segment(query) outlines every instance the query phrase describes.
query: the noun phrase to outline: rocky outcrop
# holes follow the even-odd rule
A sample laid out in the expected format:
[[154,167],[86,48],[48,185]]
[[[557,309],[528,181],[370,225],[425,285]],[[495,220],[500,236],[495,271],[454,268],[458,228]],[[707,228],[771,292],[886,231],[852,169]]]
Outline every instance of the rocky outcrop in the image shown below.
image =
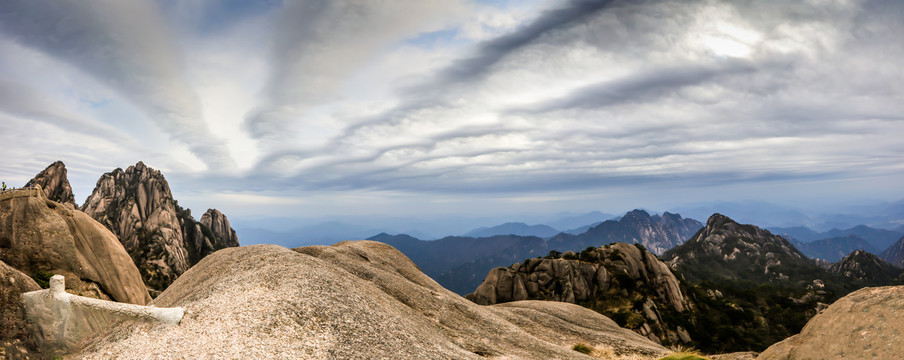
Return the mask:
[[62,161],[56,161],[50,165],[26,183],[25,187],[30,187],[38,184],[44,191],[48,199],[67,205],[77,208],[71,187],[67,177],[67,169]]
[[41,274],[60,274],[72,279],[68,289],[76,294],[137,304],[144,304],[150,300],[137,269],[115,236],[105,227],[84,213],[47,199],[43,191],[39,188],[6,192],[0,203],[0,260],[29,276]]
[[491,270],[482,284],[467,298],[479,304],[491,304],[530,299],[559,301],[571,303],[585,304],[615,318],[620,323],[655,341],[691,342],[687,332],[679,327],[670,327],[662,321],[664,309],[679,313],[692,307],[681,290],[679,281],[666,265],[657,259],[653,254],[638,246],[622,243],[616,243],[577,254],[568,251],[561,259],[529,259],[506,268],[499,267]]
[[208,209],[202,216],[199,223],[211,231],[212,248],[216,250],[228,247],[235,247],[240,245],[235,231],[230,225],[229,221],[225,215],[216,209]]
[[548,247],[552,249],[577,251],[589,247],[596,247],[614,242],[637,243],[642,245],[651,252],[659,256],[665,251],[681,244],[703,226],[701,223],[693,219],[684,219],[678,214],[673,214],[666,212],[661,216],[657,215],[652,216],[644,210],[634,210],[627,213],[618,221],[608,220],[591,228],[582,234],[576,235],[564,233],[557,235],[548,241]]
[[41,358],[37,342],[28,327],[26,315],[20,299],[22,293],[41,289],[30,277],[0,261],[0,325],[0,353],[5,358],[13,359],[20,358]]
[[82,206],[83,211],[103,224],[115,233],[138,267],[147,286],[152,289],[163,290],[190,267],[202,258],[223,246],[238,246],[238,241],[234,233],[227,233],[228,223],[222,215],[222,221],[216,223],[225,238],[219,239],[204,225],[193,219],[189,210],[181,208],[173,197],[166,179],[160,172],[139,162],[124,171],[120,168],[105,174],[99,179],[93,192]]
[[239,246],[238,238],[234,229],[232,229],[226,216],[216,209],[208,209],[206,213],[201,217],[201,221],[195,221],[189,209],[183,209],[177,206],[177,212],[183,232],[185,246],[188,251],[191,265],[195,264],[206,256],[218,250],[228,247],[232,247]]
[[887,284],[902,273],[902,269],[894,266],[884,261],[877,256],[863,250],[856,250],[836,263],[830,265],[828,270],[833,273],[872,284]]
[[93,192],[82,206],[82,210],[115,233],[138,267],[145,282],[150,288],[162,290],[190,267],[188,252],[184,245],[182,227],[176,213],[176,205],[167,182],[161,173],[140,162],[124,170],[117,169],[110,173],[106,173],[99,179]]
[[887,262],[895,266],[900,267],[904,267],[904,237],[903,237],[888,248],[882,252],[879,256]]
[[[819,271],[818,267],[784,238],[752,225],[742,225],[721,214],[714,214],[707,221],[707,225],[684,244],[668,251],[662,257],[674,269],[679,269],[693,284],[703,280],[727,280],[772,281],[787,282],[799,278],[806,278]],[[804,280],[813,281],[812,277]]]
[[175,355],[188,358],[326,358],[349,359],[369,358],[456,359],[501,358],[591,359],[570,349],[576,344],[583,343],[617,350],[619,354],[663,355],[666,349],[634,333],[621,328],[604,316],[582,307],[560,302],[523,301],[491,306],[479,306],[443,288],[424,274],[406,257],[388,245],[369,241],[356,241],[291,250],[273,245],[258,245],[224,249],[207,257],[180,277],[153,302],[156,306],[185,308],[187,312],[179,326],[171,327],[127,322],[96,338],[92,345],[73,358],[111,358],[141,355],[150,359]]
[[798,335],[793,336],[771,346],[759,355],[758,359],[839,359],[843,358],[858,359],[899,359],[904,351],[901,342],[897,340],[904,331],[904,321],[899,320],[904,316],[904,286],[863,288],[838,300],[821,313],[812,318]]

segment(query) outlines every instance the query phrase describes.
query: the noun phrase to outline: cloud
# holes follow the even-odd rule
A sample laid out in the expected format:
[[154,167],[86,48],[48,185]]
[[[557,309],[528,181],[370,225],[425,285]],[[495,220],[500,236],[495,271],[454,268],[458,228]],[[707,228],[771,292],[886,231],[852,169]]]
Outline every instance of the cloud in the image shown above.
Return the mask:
[[125,2],[112,0],[72,1],[13,1],[0,3],[0,29],[13,39],[42,51],[70,64],[119,92],[140,108],[174,139],[184,144],[212,170],[234,167],[227,149],[210,134],[200,112],[197,97],[185,81],[178,48],[167,31],[168,24],[159,16],[157,7],[150,1]]
[[[172,183],[213,193],[282,194],[371,194],[375,205],[384,193],[403,194],[408,205],[423,197],[453,199],[460,205],[490,199],[562,194],[583,200],[583,194],[625,192],[641,197],[653,191],[703,195],[714,187],[741,191],[750,184],[766,190],[782,184],[814,182],[848,184],[869,177],[874,185],[900,178],[904,108],[904,69],[896,65],[903,56],[904,3],[893,1],[610,1],[568,0],[511,4],[430,1],[307,1],[255,4],[209,1],[161,3],[163,19],[152,4],[95,1],[84,3],[7,2],[0,4],[1,30],[12,39],[49,54],[120,94],[106,97],[117,110],[69,109],[82,103],[59,101],[82,76],[68,76],[72,70],[48,60],[48,75],[21,75],[17,61],[41,69],[25,55],[4,52],[0,59],[0,89],[0,116],[17,126],[32,117],[42,129],[128,132],[148,146],[160,140],[141,133],[144,124],[121,124],[122,98],[128,98],[174,138],[209,158],[232,151],[240,165],[232,172],[198,171],[180,146],[163,151],[170,161],[183,163],[166,174]],[[900,190],[900,185],[888,185],[892,190],[867,185],[874,193]],[[255,203],[254,198],[234,197],[229,201]],[[148,11],[151,20],[130,17]],[[176,33],[162,30],[173,21]]]
[[128,144],[133,147],[138,145],[131,136],[110,126],[76,115],[74,111],[62,108],[50,100],[51,96],[28,85],[11,81],[0,79],[0,111],[16,116],[45,122],[69,131],[97,137],[109,139],[124,145]]
[[292,133],[306,130],[304,115],[312,107],[341,98],[340,91],[344,81],[359,68],[387,46],[419,32],[435,30],[437,21],[442,26],[443,18],[455,15],[462,7],[458,1],[429,0],[411,1],[310,0],[284,3],[277,21],[272,48],[270,77],[264,90],[266,99],[262,105],[247,116],[246,127],[253,137],[275,139],[290,137]]
[[[900,51],[900,45],[889,49],[879,33],[900,26],[898,19],[867,26],[872,30],[856,41],[845,34],[873,17],[859,14],[858,6],[820,9],[807,5],[688,2],[578,2],[546,12],[513,32],[477,45],[474,54],[463,57],[407,93],[398,106],[373,116],[341,120],[349,125],[322,148],[273,152],[259,163],[258,170],[284,172],[286,186],[332,189],[373,188],[434,192],[473,191],[519,192],[682,181],[701,184],[835,176],[860,172],[884,172],[893,147],[881,129],[897,128],[901,104],[891,99],[903,92],[897,85],[860,79],[878,69],[847,66],[874,52]],[[887,77],[900,77],[900,69],[880,67]],[[856,54],[844,51],[851,45],[861,49]],[[865,153],[883,153],[876,161]],[[857,95],[865,91],[879,92],[867,97]]]

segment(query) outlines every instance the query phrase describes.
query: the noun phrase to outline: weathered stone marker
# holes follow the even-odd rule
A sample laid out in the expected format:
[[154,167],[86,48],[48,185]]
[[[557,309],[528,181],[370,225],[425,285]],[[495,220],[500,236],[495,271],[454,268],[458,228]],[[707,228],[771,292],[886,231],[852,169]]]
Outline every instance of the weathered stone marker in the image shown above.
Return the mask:
[[65,278],[60,275],[54,275],[50,280],[50,289],[35,291],[22,294],[22,300],[25,306],[26,315],[34,333],[46,354],[51,355],[60,355],[74,352],[82,348],[84,341],[106,329],[115,322],[130,320],[157,322],[168,325],[178,325],[185,312],[184,308],[161,308],[108,301],[69,294],[65,290]]

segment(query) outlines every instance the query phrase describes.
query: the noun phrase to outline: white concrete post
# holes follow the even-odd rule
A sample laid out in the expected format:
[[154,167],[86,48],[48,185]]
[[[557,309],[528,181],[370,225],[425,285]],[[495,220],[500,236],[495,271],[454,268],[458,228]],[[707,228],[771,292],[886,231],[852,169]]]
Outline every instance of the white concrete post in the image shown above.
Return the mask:
[[49,281],[51,293],[51,295],[55,297],[62,293],[65,293],[65,277],[61,275],[53,275]]

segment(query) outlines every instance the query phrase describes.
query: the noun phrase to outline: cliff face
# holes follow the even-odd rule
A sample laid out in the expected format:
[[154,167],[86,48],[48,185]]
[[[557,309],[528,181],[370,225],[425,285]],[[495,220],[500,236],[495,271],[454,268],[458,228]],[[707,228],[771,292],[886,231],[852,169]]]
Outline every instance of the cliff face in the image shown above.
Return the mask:
[[222,214],[210,222],[215,225],[223,238],[218,238],[206,226],[193,219],[189,211],[180,207],[173,197],[167,182],[161,173],[140,162],[124,170],[118,169],[104,175],[99,179],[93,192],[82,206],[83,211],[103,224],[117,235],[139,269],[146,284],[152,289],[163,290],[191,266],[205,256],[222,247],[239,245],[235,233],[226,231],[228,222]]
[[74,280],[66,285],[74,293],[99,298],[145,305],[150,299],[137,269],[115,236],[104,226],[80,211],[70,209],[62,204],[48,200],[39,188],[4,193],[0,203],[0,260],[29,276],[45,273],[59,274]]
[[662,323],[664,311],[680,313],[693,307],[682,292],[679,281],[666,266],[651,253],[638,246],[622,243],[615,243],[578,254],[566,252],[562,259],[529,259],[507,268],[500,267],[491,270],[482,284],[467,298],[479,304],[492,304],[531,299],[560,301],[585,305],[611,317],[619,323],[657,342],[690,342],[690,337],[683,328]]
[[71,187],[67,177],[67,170],[62,161],[56,161],[50,165],[26,183],[26,187],[38,185],[43,189],[48,199],[77,208]]

